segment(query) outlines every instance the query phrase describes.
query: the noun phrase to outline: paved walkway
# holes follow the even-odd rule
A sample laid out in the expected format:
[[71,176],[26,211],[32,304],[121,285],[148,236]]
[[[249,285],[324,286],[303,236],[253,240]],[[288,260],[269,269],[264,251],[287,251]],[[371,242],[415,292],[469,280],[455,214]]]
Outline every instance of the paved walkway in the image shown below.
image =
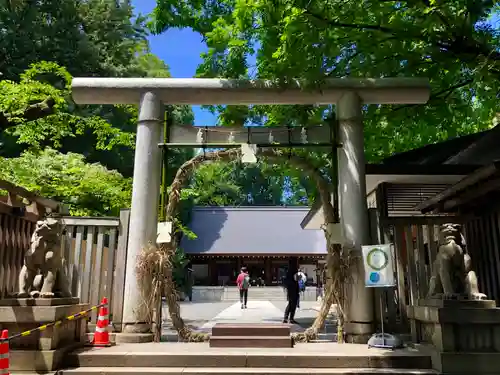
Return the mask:
[[[236,323],[243,322],[247,323],[272,322],[282,322],[283,316],[287,301],[274,301],[250,300],[247,305],[247,309],[241,309],[240,302],[180,302],[181,314],[186,323],[193,329],[200,331],[211,332],[211,328],[218,323]],[[302,301],[301,308],[297,310],[295,318],[299,324],[292,327],[292,331],[301,331],[310,326],[317,314],[318,306],[318,302]],[[165,333],[172,330],[168,308],[164,306],[163,315]]]
[[238,302],[223,310],[212,319],[201,327],[204,329],[211,328],[217,323],[224,323],[241,322],[248,323],[271,322],[283,319],[283,311],[278,308],[272,303],[269,301],[249,301],[247,305],[247,309],[241,309],[241,304]]

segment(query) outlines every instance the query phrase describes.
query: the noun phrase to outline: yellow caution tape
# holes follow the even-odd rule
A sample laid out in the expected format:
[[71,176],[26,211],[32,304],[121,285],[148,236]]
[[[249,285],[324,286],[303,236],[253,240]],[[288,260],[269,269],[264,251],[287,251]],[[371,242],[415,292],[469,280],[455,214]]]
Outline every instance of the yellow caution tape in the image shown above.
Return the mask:
[[66,317],[57,321],[39,326],[39,327],[11,336],[6,339],[0,339],[0,342],[7,341],[20,337],[25,337],[35,332],[41,332],[45,330],[50,327],[62,325],[61,324],[66,321],[72,321],[84,317],[89,313],[97,309],[106,305],[107,304],[99,304],[88,309],[72,315]]

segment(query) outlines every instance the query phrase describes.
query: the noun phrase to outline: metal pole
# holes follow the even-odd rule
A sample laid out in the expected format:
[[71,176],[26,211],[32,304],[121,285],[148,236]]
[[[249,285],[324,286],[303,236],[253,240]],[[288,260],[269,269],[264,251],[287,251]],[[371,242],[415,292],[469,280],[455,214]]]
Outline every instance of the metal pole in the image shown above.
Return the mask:
[[[162,174],[161,191],[159,213],[159,221],[166,221],[166,208],[168,196],[168,175],[167,177],[168,169],[168,157],[169,155],[168,148],[162,146]],[[167,144],[169,140],[169,133],[172,127],[173,123],[173,111],[171,106],[166,106],[165,110],[166,114],[166,118],[164,122],[163,131],[163,140],[164,144]]]
[[383,297],[383,292],[381,292],[380,295],[379,303],[380,307],[381,326],[381,331],[382,335],[383,345],[384,347],[386,345],[384,327],[384,313],[383,304],[383,300],[382,295]]

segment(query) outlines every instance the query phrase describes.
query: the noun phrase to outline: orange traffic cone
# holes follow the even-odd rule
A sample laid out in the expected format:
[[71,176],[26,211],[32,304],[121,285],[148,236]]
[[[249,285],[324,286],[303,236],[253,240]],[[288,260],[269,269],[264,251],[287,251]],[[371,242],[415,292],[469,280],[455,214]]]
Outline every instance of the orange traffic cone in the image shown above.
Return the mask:
[[107,302],[108,304],[107,298],[104,296],[101,302],[104,306],[101,306],[99,310],[98,318],[95,331],[93,340],[92,345],[96,347],[106,347],[111,346],[108,329],[109,320],[108,309]]
[[0,375],[9,375],[9,347],[8,334],[8,330],[3,330],[0,339]]

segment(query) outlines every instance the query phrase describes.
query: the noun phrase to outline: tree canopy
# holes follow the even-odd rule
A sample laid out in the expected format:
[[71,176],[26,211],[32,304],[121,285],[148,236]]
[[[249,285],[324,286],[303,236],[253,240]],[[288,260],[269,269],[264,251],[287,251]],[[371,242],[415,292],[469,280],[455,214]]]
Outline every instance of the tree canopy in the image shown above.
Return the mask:
[[[198,75],[202,77],[260,78],[275,79],[284,82],[293,78],[302,78],[317,86],[328,77],[395,77],[402,76],[429,77],[432,88],[432,95],[428,105],[372,105],[365,108],[365,126],[366,152],[369,160],[374,161],[393,153],[410,149],[458,135],[475,132],[489,127],[494,114],[499,110],[498,97],[500,90],[500,31],[487,22],[489,17],[500,10],[498,2],[487,0],[474,1],[460,0],[441,2],[430,0],[401,1],[351,0],[304,1],[300,0],[223,0],[218,2],[190,0],[180,2],[171,0],[158,0],[150,26],[154,33],[160,33],[172,28],[190,28],[202,35],[209,49],[198,69]],[[248,121],[261,122],[267,125],[306,125],[322,121],[329,109],[325,106],[256,106],[251,108],[245,107],[218,107],[222,123]]]
[[145,40],[147,33],[144,27],[144,18],[134,16],[130,1],[85,0],[65,0],[17,1],[8,0],[0,2],[0,23],[2,27],[0,34],[0,70],[4,79],[15,80],[33,63],[41,61],[51,61],[67,68],[70,74],[77,76],[134,76],[142,73],[138,67],[131,63],[135,58],[137,44]]
[[129,206],[131,191],[131,181],[115,171],[111,171],[97,163],[87,163],[83,155],[72,153],[63,154],[47,147],[43,152],[26,152],[18,158],[0,158],[0,178],[23,187],[44,197],[48,197],[67,204],[72,215],[87,216],[113,215],[118,217],[120,209]]
[[[300,78],[319,88],[325,79],[332,77],[429,77],[433,89],[428,105],[373,105],[364,107],[367,160],[374,162],[392,153],[410,149],[458,135],[475,132],[490,127],[495,113],[500,112],[500,31],[488,19],[500,11],[499,3],[492,0],[457,0],[442,2],[431,0],[394,1],[353,0],[277,0],[272,2],[260,0],[182,1],[159,0],[148,25],[155,34],[173,28],[189,28],[201,34],[208,47],[197,72],[200,77],[260,78],[276,80],[284,85],[292,78]],[[65,162],[79,166],[63,173],[76,177],[82,171],[89,171],[99,187],[107,181],[118,186],[128,186],[132,174],[137,110],[136,106],[80,106],[71,101],[71,76],[148,77],[170,77],[168,66],[150,51],[147,40],[146,18],[134,14],[130,1],[84,0],[45,0],[39,2],[7,1],[0,3],[0,155],[5,177],[26,187],[71,204],[73,212],[108,214],[116,212],[117,202],[126,206],[127,187],[120,196],[112,187],[100,189],[106,197],[95,196],[101,210],[88,201],[84,179],[81,186],[56,191],[48,181],[38,178],[41,169],[58,170]],[[308,177],[284,165],[277,166],[261,161],[255,165],[213,163],[202,166],[192,177],[189,198],[198,204],[223,204],[227,205],[306,204],[317,194]],[[219,115],[219,125],[251,123],[269,126],[306,126],[327,122],[335,112],[335,106],[219,106],[210,108]],[[187,150],[168,150],[167,184],[171,180],[178,166],[193,154]],[[190,106],[176,106],[169,109],[176,124],[193,124],[194,117]],[[327,174],[331,158],[319,150],[309,149],[319,167]],[[65,177],[60,183],[74,183],[79,178]]]
[[[5,178],[50,198],[59,199],[71,205],[73,213],[102,214],[116,214],[119,201],[122,209],[129,206],[128,192],[132,173],[137,113],[137,106],[80,106],[71,101],[71,76],[109,76],[170,77],[168,65],[150,51],[143,17],[135,15],[129,1],[115,2],[104,0],[49,0],[39,2],[9,1],[0,3],[0,58],[0,147],[1,165],[10,171]],[[36,178],[45,169],[54,175],[64,162],[79,164],[77,168],[61,172],[72,176],[58,180],[61,190],[56,190],[48,180]],[[194,120],[192,109],[186,105],[171,108],[175,123],[191,124]],[[184,150],[172,150],[169,154],[169,164],[178,166],[193,154]],[[91,202],[90,181],[95,178],[95,202]],[[90,174],[87,180],[76,178],[81,170]],[[115,197],[118,188],[126,189],[120,197]],[[37,154],[42,164],[34,164]],[[80,186],[67,186],[79,182]]]
[[[2,30],[0,60],[1,84],[4,89],[0,94],[0,140],[3,144],[0,155],[7,157],[19,156],[21,152],[32,147],[54,146],[64,152],[76,152],[85,155],[90,162],[99,162],[128,176],[132,175],[133,161],[133,148],[137,111],[134,106],[77,106],[71,100],[70,84],[71,76],[108,76],[169,77],[170,73],[167,65],[150,51],[146,38],[148,34],[143,17],[135,15],[129,1],[115,2],[104,0],[48,0],[39,3],[12,1],[3,2],[0,6],[0,23]],[[174,108],[174,115],[178,123],[192,124],[193,114],[189,106]]]
[[269,205],[301,205],[309,203],[306,189],[299,184],[304,181],[291,178],[288,165],[274,165],[262,160],[255,164],[243,164],[237,161],[225,162],[211,162],[203,165],[197,169],[193,175],[189,188],[192,192],[191,197],[197,205],[235,206],[248,205],[264,206]]

